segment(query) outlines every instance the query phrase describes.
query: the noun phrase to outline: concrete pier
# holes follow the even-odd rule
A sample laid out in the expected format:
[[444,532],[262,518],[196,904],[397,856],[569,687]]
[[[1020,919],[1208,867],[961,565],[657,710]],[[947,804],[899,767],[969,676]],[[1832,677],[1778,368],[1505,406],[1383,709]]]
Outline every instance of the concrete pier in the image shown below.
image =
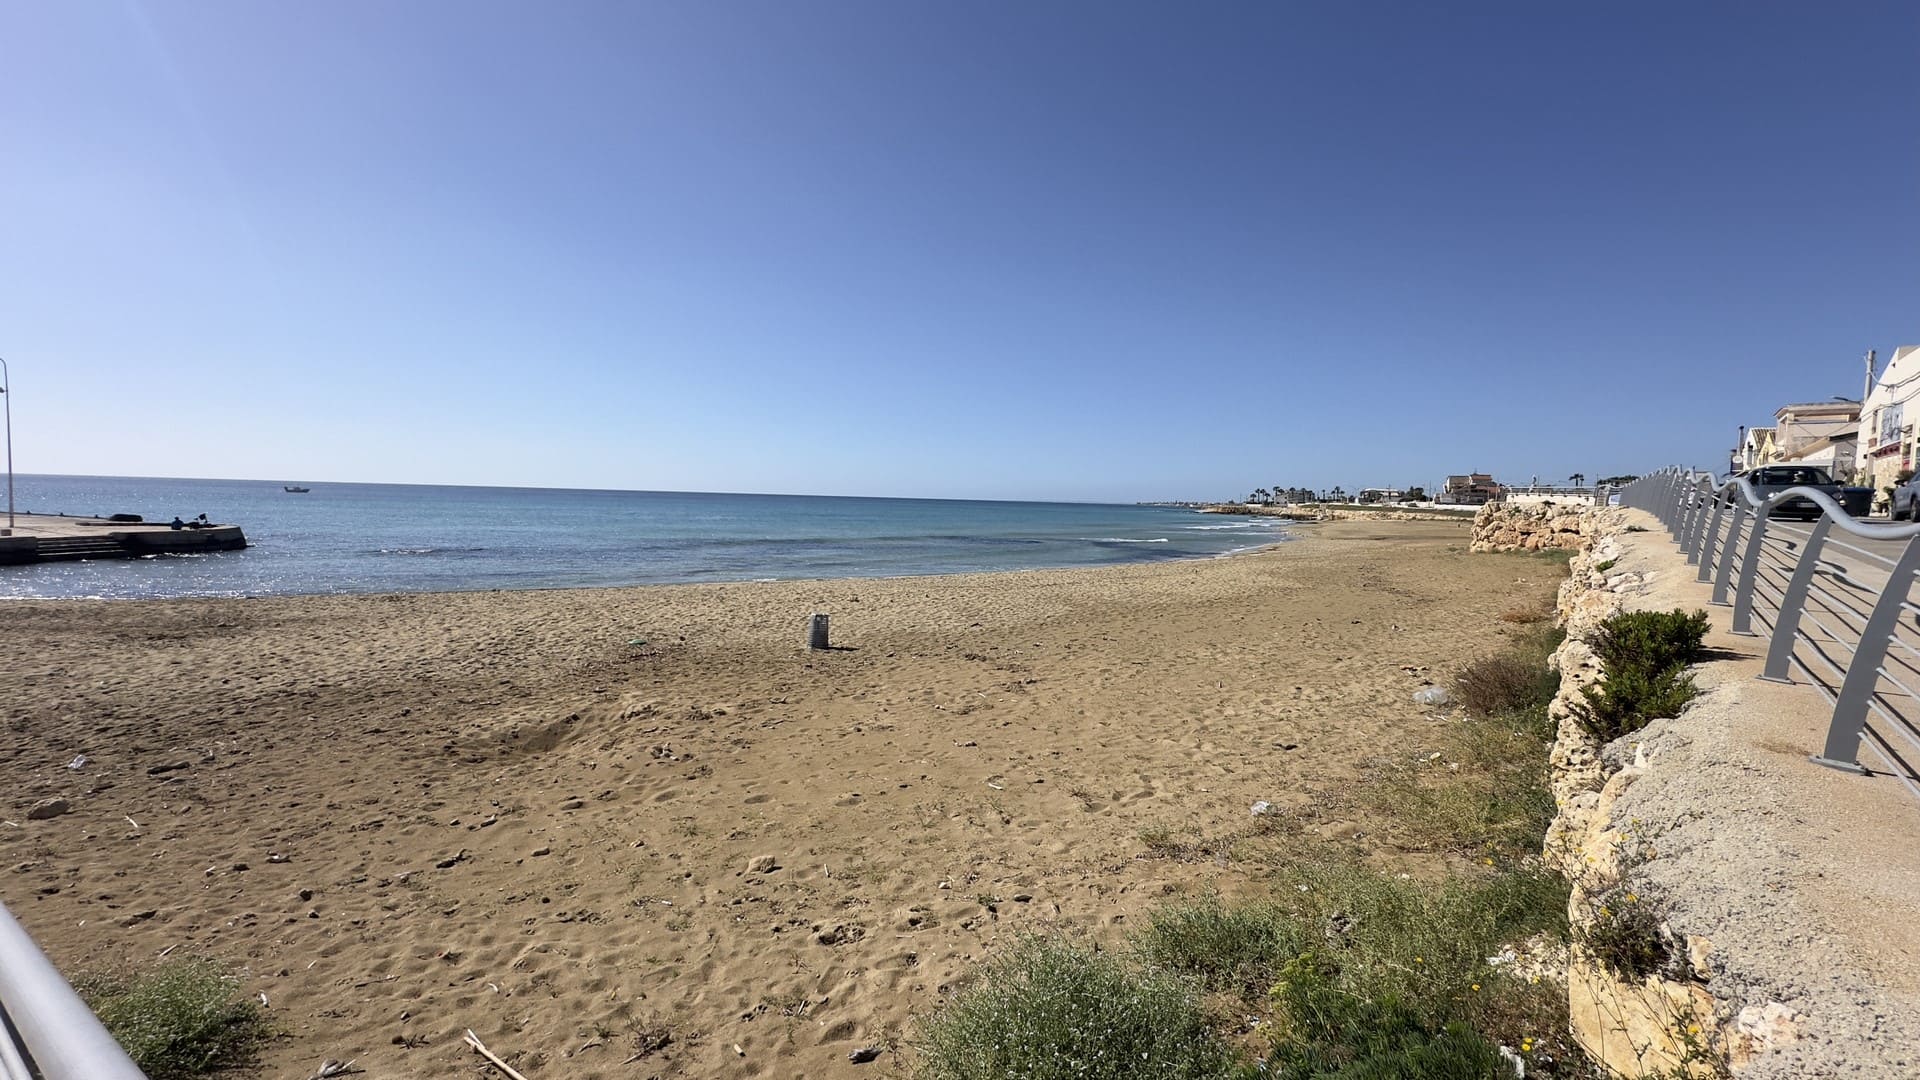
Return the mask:
[[[97,518],[18,514],[11,535],[0,536],[0,566],[56,561],[138,557],[156,554],[237,550],[249,546],[240,526],[223,524],[175,529],[167,522],[123,522]],[[4,530],[5,518],[0,516],[0,530]]]

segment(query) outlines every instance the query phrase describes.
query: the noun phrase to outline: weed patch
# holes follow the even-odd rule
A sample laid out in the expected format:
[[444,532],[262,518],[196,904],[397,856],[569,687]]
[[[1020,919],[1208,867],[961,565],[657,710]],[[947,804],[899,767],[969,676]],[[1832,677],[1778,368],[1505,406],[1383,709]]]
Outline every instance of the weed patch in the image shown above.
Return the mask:
[[1558,688],[1558,676],[1532,657],[1515,652],[1506,652],[1484,657],[1471,663],[1459,673],[1455,681],[1456,694],[1462,705],[1473,715],[1482,717],[1543,707],[1551,700]]
[[210,958],[173,960],[131,975],[93,975],[76,980],[76,988],[128,1055],[152,1080],[169,1080],[207,1075],[247,1065],[270,1033],[260,1006],[238,994],[238,981]]
[[[1258,1007],[1260,988],[1271,987],[1270,1003],[1279,1013],[1270,1071],[1288,1077],[1483,1077],[1509,1074],[1481,1069],[1497,1042],[1527,1049],[1530,1067],[1578,1059],[1566,1037],[1564,991],[1519,977],[1498,960],[1525,942],[1564,938],[1567,885],[1558,876],[1530,864],[1482,874],[1463,874],[1434,886],[1345,862],[1303,865],[1284,877],[1276,899],[1229,905],[1213,895],[1168,905],[1154,913],[1134,947],[1148,967],[1189,976],[1205,988],[1233,993],[1250,1007]],[[1373,1063],[1357,1072],[1324,1071],[1342,1063]],[[1404,1071],[1410,1063],[1431,1065],[1440,1071]],[[1447,1071],[1463,1061],[1481,1071]]]
[[1457,1021],[1436,1029],[1398,999],[1363,999],[1338,990],[1332,982],[1338,969],[1304,955],[1287,968],[1272,994],[1283,1015],[1268,1074],[1286,1080],[1476,1080],[1517,1076],[1492,1042]]
[[1137,835],[1150,856],[1186,861],[1211,857],[1216,847],[1198,828],[1189,825],[1153,824],[1141,829]]
[[1538,851],[1543,835],[1555,812],[1546,761],[1554,734],[1543,709],[1467,718],[1448,730],[1438,750],[1398,762],[1371,791],[1373,804],[1389,819],[1388,834],[1408,849],[1481,854],[1516,861]]
[[1592,899],[1593,910],[1578,935],[1578,943],[1619,980],[1632,983],[1655,974],[1675,975],[1677,953],[1662,927],[1660,918],[1648,900],[1623,885]]

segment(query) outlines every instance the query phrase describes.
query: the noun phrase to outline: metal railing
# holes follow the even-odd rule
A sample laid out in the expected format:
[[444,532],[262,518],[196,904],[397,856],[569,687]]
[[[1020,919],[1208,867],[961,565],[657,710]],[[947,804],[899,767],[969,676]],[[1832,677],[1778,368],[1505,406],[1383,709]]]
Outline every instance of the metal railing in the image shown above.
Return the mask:
[[0,904],[0,1078],[7,1080],[146,1080],[144,1073],[137,1067],[4,906]]
[[[1920,563],[1920,524],[1892,525],[1863,522],[1851,516],[1827,493],[1811,487],[1792,487],[1764,498],[1742,477],[1719,482],[1693,470],[1669,469],[1639,479],[1621,490],[1620,505],[1649,511],[1667,528],[1701,581],[1712,584],[1712,604],[1731,607],[1731,633],[1768,639],[1762,679],[1792,683],[1796,672],[1834,706],[1822,752],[1811,759],[1823,765],[1865,775],[1874,772],[1860,762],[1864,750],[1920,796],[1920,692],[1920,607],[1912,596]],[[1797,528],[1783,520],[1790,513],[1813,518]]]

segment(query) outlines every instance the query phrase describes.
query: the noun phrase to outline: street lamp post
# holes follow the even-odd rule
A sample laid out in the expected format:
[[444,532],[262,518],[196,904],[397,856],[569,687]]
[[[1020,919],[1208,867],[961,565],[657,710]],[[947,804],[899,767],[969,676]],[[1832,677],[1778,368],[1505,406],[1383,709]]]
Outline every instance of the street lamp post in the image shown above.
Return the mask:
[[0,407],[4,408],[7,475],[8,527],[4,535],[12,535],[15,525],[13,464],[11,451],[10,394],[10,374],[4,358],[0,358]]

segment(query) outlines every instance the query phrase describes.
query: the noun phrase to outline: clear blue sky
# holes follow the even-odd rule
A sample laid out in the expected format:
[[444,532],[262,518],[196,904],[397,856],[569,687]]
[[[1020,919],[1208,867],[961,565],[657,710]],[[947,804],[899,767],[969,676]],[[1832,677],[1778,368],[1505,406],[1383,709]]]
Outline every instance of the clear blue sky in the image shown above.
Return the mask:
[[1860,393],[1862,352],[1920,340],[1918,4],[1590,4],[699,2],[10,2],[0,6],[0,355],[13,365],[16,462],[22,471],[676,489],[1126,500],[1240,494],[1257,485],[1431,484],[1447,471],[1492,470],[1508,480],[1723,461],[1739,423],[1763,423],[1778,403]]

